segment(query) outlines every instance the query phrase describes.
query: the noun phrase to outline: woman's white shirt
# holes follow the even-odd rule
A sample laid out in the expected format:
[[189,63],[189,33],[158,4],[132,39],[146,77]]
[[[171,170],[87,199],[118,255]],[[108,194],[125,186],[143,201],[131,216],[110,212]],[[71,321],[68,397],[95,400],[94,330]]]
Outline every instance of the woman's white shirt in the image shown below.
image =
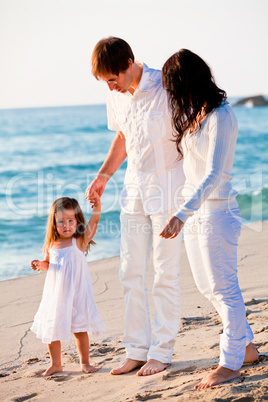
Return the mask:
[[230,201],[234,200],[237,193],[232,187],[231,183],[232,177],[232,170],[238,131],[238,126],[236,117],[232,109],[227,103],[224,103],[208,114],[201,123],[201,126],[192,133],[188,132],[182,141],[183,155],[184,157],[183,168],[186,179],[184,188],[182,193],[185,200],[175,215],[183,222],[196,211],[197,211],[206,200]]

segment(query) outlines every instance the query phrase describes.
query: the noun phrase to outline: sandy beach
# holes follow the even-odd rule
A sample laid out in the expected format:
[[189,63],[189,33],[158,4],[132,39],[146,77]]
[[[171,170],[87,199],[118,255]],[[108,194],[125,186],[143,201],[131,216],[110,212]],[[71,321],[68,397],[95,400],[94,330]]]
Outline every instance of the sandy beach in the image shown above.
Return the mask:
[[[98,401],[113,402],[158,400],[177,401],[259,401],[268,400],[268,249],[267,245],[268,231],[268,221],[264,221],[260,232],[244,227],[240,238],[238,267],[240,287],[245,301],[248,319],[255,336],[254,342],[260,353],[260,359],[253,364],[242,366],[241,377],[230,382],[201,391],[195,391],[194,387],[210,369],[217,365],[219,353],[219,335],[222,330],[222,324],[212,305],[201,295],[195,286],[191,273],[184,246],[182,250],[181,270],[182,316],[181,325],[177,338],[172,365],[162,373],[146,377],[137,377],[135,371],[126,375],[114,376],[109,374],[110,370],[125,359],[122,341],[124,326],[124,306],[123,295],[118,275],[119,256],[95,262],[89,264],[92,278],[95,299],[107,329],[105,334],[91,340],[90,355],[91,363],[98,368],[98,372],[93,374],[85,374],[81,372],[74,337],[69,341],[62,342],[62,356],[64,371],[45,378],[37,376],[36,372],[48,367],[50,361],[46,345],[41,343],[30,330],[33,318],[40,302],[46,273],[30,275],[26,277],[0,282],[1,322],[0,401]],[[153,274],[151,269],[149,279],[151,284]],[[152,300],[150,299],[151,308],[153,312]]]

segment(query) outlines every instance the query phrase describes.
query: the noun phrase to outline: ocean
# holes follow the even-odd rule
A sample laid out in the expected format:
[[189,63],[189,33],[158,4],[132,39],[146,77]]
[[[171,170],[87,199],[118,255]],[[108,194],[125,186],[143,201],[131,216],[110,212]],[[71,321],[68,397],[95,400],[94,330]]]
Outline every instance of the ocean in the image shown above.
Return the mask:
[[[29,263],[32,259],[41,259],[48,210],[54,199],[64,196],[76,197],[88,219],[91,209],[90,204],[84,198],[85,190],[100,168],[109,149],[114,133],[107,130],[106,105],[91,105],[89,106],[59,107],[0,110],[0,134],[1,138],[0,159],[0,169],[1,173],[0,192],[1,205],[0,214],[0,243],[1,247],[0,280],[5,280],[35,273],[31,269]],[[240,106],[234,108],[239,124],[239,133],[233,171],[233,185],[239,192],[237,199],[242,213],[243,224],[253,228],[251,230],[262,231],[262,221],[268,218],[268,107],[250,107]],[[95,240],[97,244],[88,255],[88,262],[117,255],[120,250],[120,198],[126,166],[126,160],[108,183],[102,199],[102,213]],[[229,98],[230,105],[236,100]]]

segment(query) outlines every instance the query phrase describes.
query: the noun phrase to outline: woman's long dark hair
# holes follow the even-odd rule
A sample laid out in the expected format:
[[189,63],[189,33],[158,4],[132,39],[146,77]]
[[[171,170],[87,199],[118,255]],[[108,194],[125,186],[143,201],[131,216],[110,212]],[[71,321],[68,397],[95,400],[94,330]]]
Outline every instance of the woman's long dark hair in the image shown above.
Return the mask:
[[189,50],[182,49],[170,57],[165,63],[162,70],[162,78],[163,86],[166,90],[168,94],[168,98],[171,109],[173,127],[176,133],[175,135],[178,152],[182,157],[182,152],[180,144],[185,131],[191,127],[196,121],[198,115],[204,107],[205,114],[207,114],[220,105],[227,97],[226,92],[218,87],[215,82],[210,69],[203,59]]

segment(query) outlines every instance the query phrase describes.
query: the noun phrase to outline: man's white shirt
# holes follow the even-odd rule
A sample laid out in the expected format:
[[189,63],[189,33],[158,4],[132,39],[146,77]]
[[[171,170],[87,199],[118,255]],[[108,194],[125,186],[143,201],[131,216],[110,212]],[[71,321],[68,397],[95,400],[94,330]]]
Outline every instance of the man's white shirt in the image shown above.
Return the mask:
[[181,193],[185,179],[182,166],[182,160],[178,160],[179,156],[172,132],[171,117],[168,105],[166,91],[162,88],[161,71],[152,69],[143,64],[143,73],[139,84],[133,95],[129,92],[121,93],[114,91],[109,92],[107,102],[108,128],[113,131],[120,131],[125,135],[128,161],[121,201],[122,210],[126,213],[138,213],[137,206],[142,202],[145,214],[150,215],[178,209],[182,202]]

